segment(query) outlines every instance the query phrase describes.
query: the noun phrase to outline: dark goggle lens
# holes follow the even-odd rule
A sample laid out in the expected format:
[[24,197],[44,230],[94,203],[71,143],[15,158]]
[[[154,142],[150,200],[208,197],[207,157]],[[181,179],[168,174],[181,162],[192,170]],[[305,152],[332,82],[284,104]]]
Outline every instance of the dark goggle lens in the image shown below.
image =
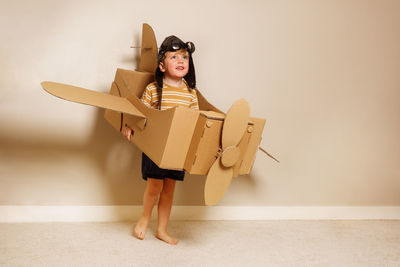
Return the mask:
[[195,51],[195,47],[193,43],[191,42],[187,42],[184,44],[183,44],[178,41],[173,41],[171,44],[171,48],[175,51],[179,50],[183,48],[187,50],[189,53],[193,53]]
[[182,48],[180,43],[177,41],[173,41],[171,44],[172,49],[176,51],[181,49]]
[[193,53],[195,51],[195,47],[193,43],[191,42],[186,42],[186,48],[189,53]]
[[[195,45],[191,42],[182,43],[178,41],[175,40],[171,42],[170,48],[172,48],[172,51],[177,51],[183,48],[184,49],[186,49],[190,54],[194,52],[195,50]],[[159,53],[159,60],[163,60],[162,59],[167,51],[170,50],[166,47],[161,47]]]

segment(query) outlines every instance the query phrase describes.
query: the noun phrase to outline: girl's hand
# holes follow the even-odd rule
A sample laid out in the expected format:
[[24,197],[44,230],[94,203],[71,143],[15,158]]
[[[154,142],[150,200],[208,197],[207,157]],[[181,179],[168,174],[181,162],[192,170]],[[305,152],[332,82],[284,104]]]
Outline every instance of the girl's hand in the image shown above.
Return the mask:
[[130,128],[126,126],[122,129],[122,133],[125,138],[130,141],[131,139],[132,134],[133,136],[133,130]]

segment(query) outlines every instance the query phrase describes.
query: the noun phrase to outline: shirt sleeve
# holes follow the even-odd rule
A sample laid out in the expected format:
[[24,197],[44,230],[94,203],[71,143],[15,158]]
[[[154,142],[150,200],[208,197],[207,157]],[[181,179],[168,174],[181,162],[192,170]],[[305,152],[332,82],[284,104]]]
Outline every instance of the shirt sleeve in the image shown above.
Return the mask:
[[198,100],[197,95],[197,93],[195,89],[193,89],[192,92],[193,97],[191,103],[189,107],[192,109],[199,110]]
[[152,108],[152,96],[151,91],[149,85],[148,84],[145,89],[141,98],[141,100],[146,106],[150,108],[151,106]]

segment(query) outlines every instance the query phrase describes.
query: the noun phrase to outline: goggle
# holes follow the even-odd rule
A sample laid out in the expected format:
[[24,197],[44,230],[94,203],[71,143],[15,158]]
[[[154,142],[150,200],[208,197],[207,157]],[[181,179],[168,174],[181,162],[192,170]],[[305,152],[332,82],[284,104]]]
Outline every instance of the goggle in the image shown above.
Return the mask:
[[195,51],[195,47],[193,43],[191,42],[182,43],[177,40],[173,40],[171,43],[171,48],[175,51],[177,51],[183,48],[184,49],[186,49],[189,53],[193,53]]

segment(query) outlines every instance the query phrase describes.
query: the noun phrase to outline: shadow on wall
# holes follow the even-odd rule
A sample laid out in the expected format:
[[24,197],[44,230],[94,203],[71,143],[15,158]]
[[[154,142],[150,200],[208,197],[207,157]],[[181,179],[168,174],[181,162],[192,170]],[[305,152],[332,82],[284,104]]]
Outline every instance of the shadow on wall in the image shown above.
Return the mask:
[[[95,118],[92,131],[86,143],[74,143],[64,140],[54,141],[49,139],[45,134],[34,139],[18,140],[11,137],[0,137],[0,205],[141,205],[146,183],[141,177],[141,151],[133,144],[129,142],[118,132],[112,128],[104,118],[104,109],[96,109]],[[206,176],[186,174],[184,182],[177,182],[175,194],[174,205],[199,206],[204,205],[204,189]],[[246,197],[258,191],[254,177],[250,174],[233,178],[232,183],[222,201],[227,201],[232,205],[247,205]],[[235,194],[243,195],[236,200]],[[30,129],[25,129],[28,134]]]
[[[141,151],[133,144],[124,139],[121,134],[113,129],[103,117],[104,109],[97,109],[94,127],[87,142],[83,144],[74,144],[64,140],[56,141],[49,141],[44,134],[42,138],[19,140],[1,138],[0,162],[0,205],[141,205],[146,182],[141,178]],[[187,175],[184,182],[177,184],[175,204],[180,205],[204,205],[203,192],[205,180],[205,176],[197,176]]]

